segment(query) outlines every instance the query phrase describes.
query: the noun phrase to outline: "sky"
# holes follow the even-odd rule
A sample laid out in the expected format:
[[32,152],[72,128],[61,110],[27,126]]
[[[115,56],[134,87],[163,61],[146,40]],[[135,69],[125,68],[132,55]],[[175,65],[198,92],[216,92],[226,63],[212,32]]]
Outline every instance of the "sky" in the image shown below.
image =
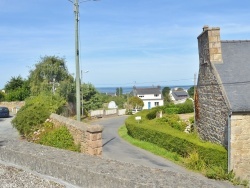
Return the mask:
[[[198,74],[199,64],[197,36],[202,32],[203,25],[221,28],[221,40],[250,40],[250,1],[220,0],[187,0],[102,0],[98,1],[80,1],[79,43],[80,47],[80,67],[83,73],[83,82],[90,83],[97,87],[120,87],[141,86],[153,86],[192,85],[194,81],[194,74]],[[0,0],[0,90],[11,78],[19,76],[27,80],[30,70],[45,56],[57,56],[65,59],[69,73],[75,76],[75,24],[73,4],[68,0]]]

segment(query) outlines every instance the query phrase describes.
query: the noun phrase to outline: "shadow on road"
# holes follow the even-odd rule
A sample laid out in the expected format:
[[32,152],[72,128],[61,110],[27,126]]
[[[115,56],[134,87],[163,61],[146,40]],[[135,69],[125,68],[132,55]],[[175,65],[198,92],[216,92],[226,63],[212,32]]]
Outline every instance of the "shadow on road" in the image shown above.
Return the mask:
[[103,147],[110,142],[115,139],[117,138],[115,137],[113,137],[113,138],[109,140],[101,146],[103,146]]

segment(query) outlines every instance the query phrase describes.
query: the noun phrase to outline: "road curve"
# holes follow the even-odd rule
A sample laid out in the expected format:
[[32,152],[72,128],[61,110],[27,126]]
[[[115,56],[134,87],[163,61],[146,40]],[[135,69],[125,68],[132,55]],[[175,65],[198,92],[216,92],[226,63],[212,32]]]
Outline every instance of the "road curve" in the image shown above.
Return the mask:
[[119,137],[118,132],[119,127],[124,124],[125,121],[128,116],[118,116],[116,117],[104,118],[93,121],[91,124],[99,124],[104,126],[103,135],[103,158],[115,160],[123,162],[128,163],[145,166],[152,168],[162,169],[168,171],[180,173],[189,176],[194,176],[198,179],[208,181],[213,184],[217,187],[235,187],[227,182],[211,180],[198,173],[193,172],[182,167],[172,162],[161,157],[155,155],[149,152],[134,146],[125,141]]

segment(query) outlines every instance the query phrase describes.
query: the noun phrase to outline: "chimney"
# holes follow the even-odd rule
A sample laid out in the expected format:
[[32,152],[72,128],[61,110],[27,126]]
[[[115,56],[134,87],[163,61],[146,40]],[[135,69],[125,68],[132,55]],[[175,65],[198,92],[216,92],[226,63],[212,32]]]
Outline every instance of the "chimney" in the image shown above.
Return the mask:
[[218,27],[214,27],[210,28],[210,27],[206,25],[203,27],[203,31],[198,37],[198,44],[199,50],[200,64],[205,64],[209,62],[209,61],[212,63],[223,63],[222,58],[221,46],[220,33],[220,28]]

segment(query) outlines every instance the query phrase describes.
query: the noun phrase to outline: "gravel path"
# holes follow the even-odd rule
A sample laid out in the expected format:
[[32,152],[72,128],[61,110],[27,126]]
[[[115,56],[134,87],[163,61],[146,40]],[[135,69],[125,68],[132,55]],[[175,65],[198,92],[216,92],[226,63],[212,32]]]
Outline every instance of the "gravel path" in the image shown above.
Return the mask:
[[3,188],[50,188],[65,188],[66,186],[47,179],[41,177],[41,176],[33,174],[34,173],[27,172],[23,170],[9,165],[5,165],[0,163],[0,187]]

